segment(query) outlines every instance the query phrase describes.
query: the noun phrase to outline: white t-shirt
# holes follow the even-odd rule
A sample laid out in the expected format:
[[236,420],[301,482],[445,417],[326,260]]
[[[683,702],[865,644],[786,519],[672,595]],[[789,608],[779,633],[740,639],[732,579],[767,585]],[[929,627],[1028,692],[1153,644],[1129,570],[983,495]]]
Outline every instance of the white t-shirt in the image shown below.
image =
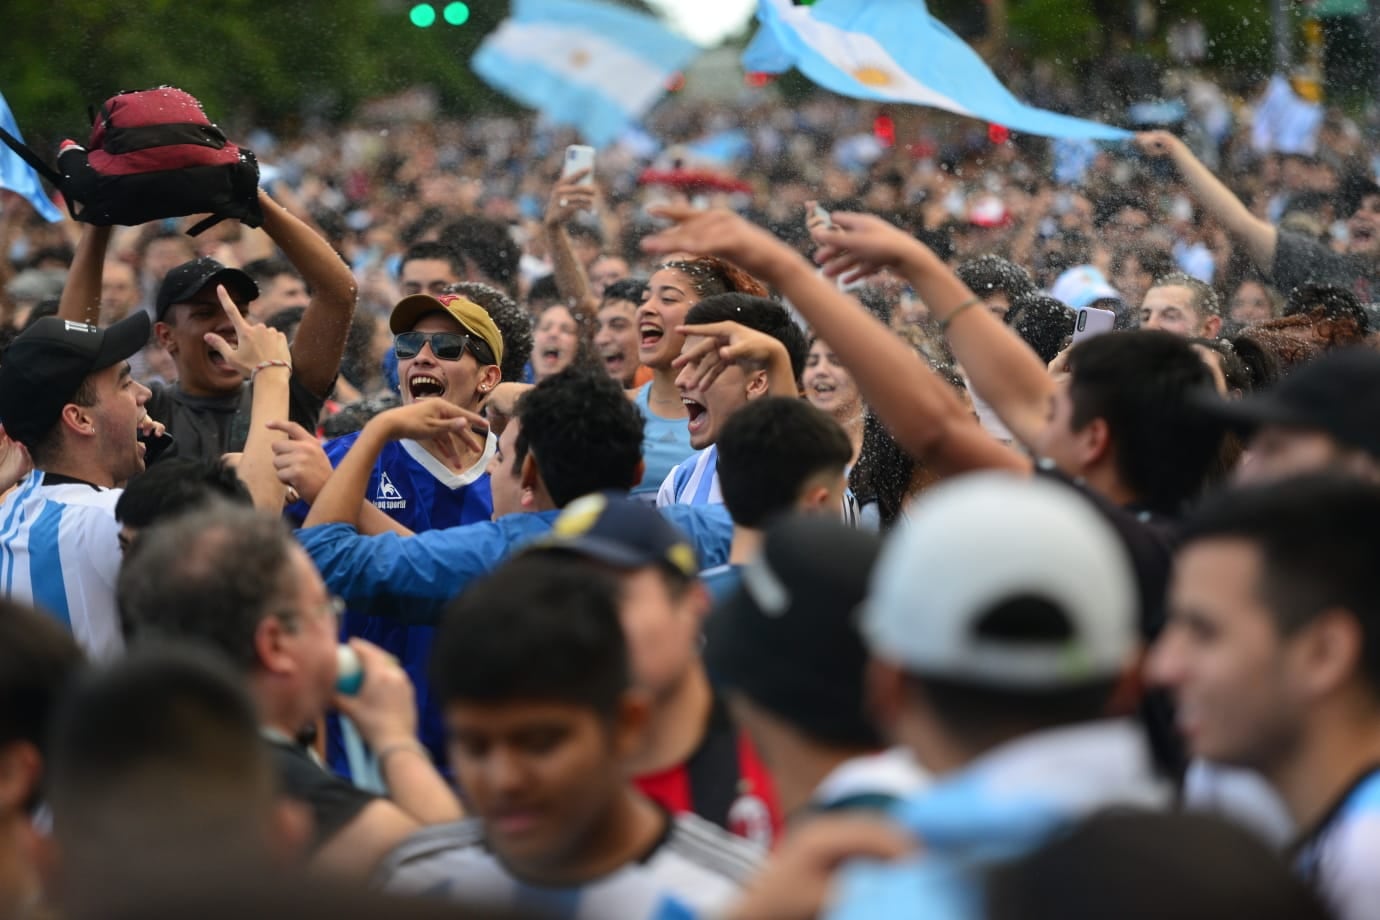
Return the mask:
[[459,900],[476,904],[556,916],[571,920],[649,920],[659,917],[712,912],[727,906],[759,864],[761,850],[692,814],[672,818],[665,836],[649,854],[585,885],[562,887],[537,886],[514,877],[486,845],[482,820],[472,819],[422,830],[407,839],[387,857],[375,877],[389,890],[401,894]]
[[123,491],[72,482],[44,485],[45,473],[34,470],[0,504],[0,595],[37,607],[66,625],[90,657],[99,660],[113,658],[124,648],[116,604],[116,584],[122,558],[113,508]]

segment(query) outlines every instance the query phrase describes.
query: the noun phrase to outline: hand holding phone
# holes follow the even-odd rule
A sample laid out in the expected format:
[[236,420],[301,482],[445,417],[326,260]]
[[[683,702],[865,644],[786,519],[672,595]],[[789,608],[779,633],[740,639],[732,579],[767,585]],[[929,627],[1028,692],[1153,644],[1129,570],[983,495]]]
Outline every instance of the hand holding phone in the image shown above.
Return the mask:
[[1075,311],[1075,321],[1072,342],[1075,343],[1111,331],[1114,327],[1116,319],[1116,313],[1108,310],[1087,307]]
[[567,181],[575,174],[583,170],[587,172],[578,182],[579,185],[592,185],[594,180],[595,151],[593,147],[582,145],[571,145],[566,148],[561,177],[562,181]]

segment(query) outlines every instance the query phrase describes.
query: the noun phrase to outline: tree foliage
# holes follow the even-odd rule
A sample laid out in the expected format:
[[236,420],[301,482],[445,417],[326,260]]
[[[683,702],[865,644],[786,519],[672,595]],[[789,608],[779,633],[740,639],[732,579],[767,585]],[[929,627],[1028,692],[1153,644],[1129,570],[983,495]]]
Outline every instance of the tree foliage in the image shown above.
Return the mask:
[[413,0],[79,0],[13,0],[6,8],[6,28],[0,39],[0,87],[25,132],[50,137],[83,132],[87,107],[121,90],[173,84],[201,98],[212,118],[228,125],[279,124],[305,117],[346,115],[359,100],[424,83],[437,88],[448,107],[461,111],[491,106],[493,93],[468,69],[467,61],[480,41],[507,13],[507,3],[470,0],[470,21],[458,28],[440,22],[424,30],[411,25],[407,16]]

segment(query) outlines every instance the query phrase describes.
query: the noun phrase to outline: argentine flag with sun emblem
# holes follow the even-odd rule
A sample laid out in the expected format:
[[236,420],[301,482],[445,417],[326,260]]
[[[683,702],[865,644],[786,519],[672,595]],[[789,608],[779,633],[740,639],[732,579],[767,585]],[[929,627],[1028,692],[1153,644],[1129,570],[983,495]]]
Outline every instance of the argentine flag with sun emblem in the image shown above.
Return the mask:
[[837,94],[856,98],[928,106],[996,123],[1012,130],[1051,137],[1115,140],[1130,138],[1129,131],[1036,108],[1020,102],[1000,82],[974,50],[930,14],[923,0],[819,0],[810,6],[793,6],[789,0],[758,0],[760,28],[742,58],[746,70],[778,74],[794,66],[815,83]]
[[472,69],[490,85],[538,111],[555,123],[573,125],[592,146],[605,147],[641,118],[666,91],[667,80],[698,56],[700,48],[647,15],[592,0],[514,0],[511,16],[486,38],[470,62]]

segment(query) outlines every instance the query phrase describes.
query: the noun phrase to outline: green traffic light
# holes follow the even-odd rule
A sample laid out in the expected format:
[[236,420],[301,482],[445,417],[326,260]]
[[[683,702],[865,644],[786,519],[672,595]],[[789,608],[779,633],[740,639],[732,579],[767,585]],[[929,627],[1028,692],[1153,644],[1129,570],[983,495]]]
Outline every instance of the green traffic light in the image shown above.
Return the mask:
[[409,16],[410,20],[414,26],[421,28],[429,27],[435,23],[436,19],[436,12],[434,8],[431,4],[424,3],[415,5],[410,11]]
[[470,14],[470,10],[467,4],[463,2],[451,2],[444,7],[443,16],[446,22],[454,26],[459,26],[464,24],[468,21]]

